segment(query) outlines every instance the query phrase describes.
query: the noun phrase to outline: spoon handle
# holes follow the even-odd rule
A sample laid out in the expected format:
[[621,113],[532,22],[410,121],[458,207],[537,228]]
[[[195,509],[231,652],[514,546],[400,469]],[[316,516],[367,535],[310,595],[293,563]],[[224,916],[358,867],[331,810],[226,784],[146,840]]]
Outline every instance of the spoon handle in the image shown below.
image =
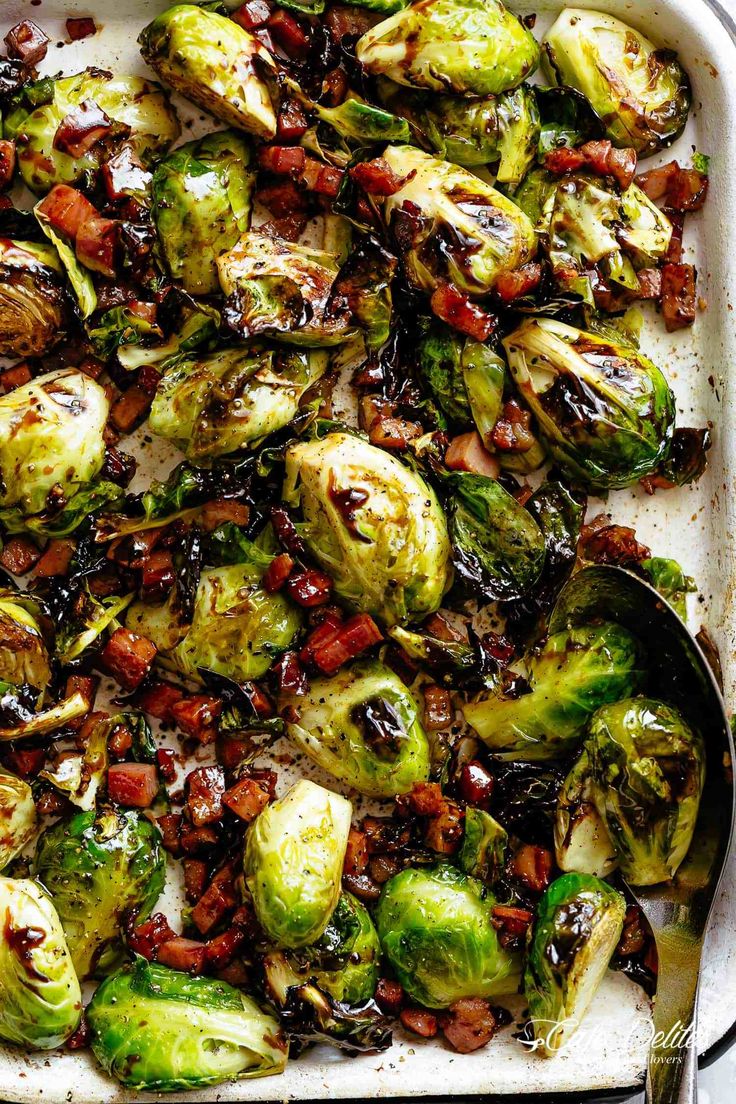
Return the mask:
[[657,936],[659,960],[658,988],[653,1011],[654,1029],[650,1049],[646,1085],[646,1104],[697,1104],[697,993],[702,943],[671,929],[666,929]]

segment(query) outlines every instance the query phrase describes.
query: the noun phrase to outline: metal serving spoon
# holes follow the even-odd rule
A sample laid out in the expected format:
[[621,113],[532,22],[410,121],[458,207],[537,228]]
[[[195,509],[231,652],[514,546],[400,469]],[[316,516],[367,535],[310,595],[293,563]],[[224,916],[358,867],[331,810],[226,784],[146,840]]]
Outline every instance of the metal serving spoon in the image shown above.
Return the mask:
[[552,617],[551,631],[570,623],[582,623],[596,616],[623,624],[641,640],[648,652],[652,694],[677,705],[703,733],[707,754],[705,785],[692,846],[673,880],[656,886],[630,888],[652,928],[658,952],[658,980],[653,1012],[654,1030],[648,1061],[646,1096],[647,1104],[695,1104],[697,1097],[697,997],[703,941],[709,917],[730,848],[734,816],[733,741],[721,691],[701,648],[674,610],[650,585],[628,570],[611,566],[592,566],[579,571],[564,588]]

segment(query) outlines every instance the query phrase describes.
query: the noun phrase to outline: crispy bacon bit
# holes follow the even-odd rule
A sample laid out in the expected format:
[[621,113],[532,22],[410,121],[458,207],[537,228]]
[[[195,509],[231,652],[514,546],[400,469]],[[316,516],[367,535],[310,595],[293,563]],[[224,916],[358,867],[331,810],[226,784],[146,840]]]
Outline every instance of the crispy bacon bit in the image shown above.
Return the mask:
[[484,1046],[493,1038],[499,1026],[492,1007],[486,999],[478,997],[466,997],[455,1001],[444,1014],[440,1014],[439,1023],[443,1034],[455,1051],[465,1054],[474,1052]]
[[453,854],[459,846],[462,838],[464,819],[464,812],[452,799],[444,798],[442,809],[438,815],[430,818],[427,825],[425,840],[429,848],[439,854]]
[[530,429],[531,415],[529,411],[523,410],[515,400],[511,399],[504,404],[501,416],[497,422],[493,432],[493,445],[501,451],[525,452],[532,448],[535,442],[534,436]]
[[546,889],[550,882],[552,866],[552,857],[551,852],[544,848],[534,845],[522,844],[508,861],[507,870],[509,876],[521,882],[528,887],[531,891],[541,893]]
[[313,158],[307,157],[306,164],[300,180],[308,190],[317,194],[332,198],[336,197],[340,188],[344,174],[342,170],[329,165],[325,165]]
[[473,760],[463,765],[459,784],[461,797],[470,804],[478,806],[487,805],[493,794],[495,783],[494,777],[480,761]]
[[156,682],[142,690],[137,700],[140,708],[145,712],[165,722],[173,721],[172,707],[184,697],[183,692],[176,687],[166,682]]
[[248,505],[228,499],[218,498],[205,503],[202,507],[199,522],[202,528],[207,532],[211,532],[220,525],[226,523],[232,523],[240,527],[247,526],[250,516],[250,509]]
[[587,159],[580,148],[562,147],[549,151],[544,158],[544,166],[550,172],[561,175],[580,171],[587,163]]
[[334,42],[339,45],[344,37],[358,38],[373,26],[380,17],[377,13],[350,5],[337,4],[330,6],[324,17],[324,22]]
[[338,630],[343,623],[342,612],[333,607],[324,611],[325,615],[319,624],[309,635],[299,655],[300,662],[307,664],[313,662],[315,650],[331,641],[336,637]]
[[7,48],[8,54],[11,58],[17,58],[27,66],[36,66],[46,55],[50,39],[32,20],[23,20],[12,28],[6,35],[3,40]]
[[647,300],[657,300],[661,297],[662,277],[661,269],[655,268],[646,268],[641,270],[637,273],[637,277],[639,284],[637,298]]
[[252,822],[269,802],[269,793],[258,782],[251,778],[244,778],[225,792],[222,799],[223,804],[242,820]]
[[431,731],[438,731],[448,727],[454,719],[454,712],[450,692],[445,688],[435,685],[426,685],[424,689],[424,727]]
[[78,260],[87,268],[110,278],[116,276],[116,266],[119,238],[119,224],[116,220],[100,217],[93,217],[83,222],[78,231],[75,244],[75,252]]
[[165,548],[153,552],[143,566],[141,576],[141,597],[147,601],[159,601],[164,599],[173,586],[176,580],[176,575],[171,552]]
[[349,833],[343,868],[346,874],[355,875],[363,874],[366,870],[368,865],[368,853],[366,832],[351,828]]
[[219,841],[218,831],[209,826],[195,827],[182,819],[179,838],[181,849],[187,854],[198,854],[209,851],[216,847]]
[[481,342],[486,341],[496,329],[497,318],[472,301],[452,284],[443,283],[438,286],[431,296],[430,307],[435,315],[459,331]]
[[5,394],[9,393],[17,388],[26,384],[32,379],[32,375],[29,365],[25,362],[21,362],[0,372],[0,390]]
[[103,466],[101,473],[103,478],[116,483],[122,487],[126,487],[132,479],[137,469],[137,462],[133,456],[110,445],[106,448]]
[[162,835],[162,844],[165,850],[174,855],[178,855],[181,849],[180,842],[180,831],[182,827],[182,818],[181,814],[165,814],[157,818],[156,822]]
[[206,935],[223,920],[226,914],[234,909],[237,904],[237,898],[232,884],[216,875],[208,888],[192,910],[191,919],[201,934]]
[[617,525],[604,525],[591,532],[585,526],[581,533],[580,543],[583,556],[587,559],[597,563],[622,565],[641,562],[651,556],[651,550],[636,540],[636,533],[633,528]]
[[437,1034],[438,1024],[436,1015],[425,1009],[415,1007],[402,1009],[399,1015],[400,1022],[405,1029],[424,1038],[433,1038]]
[[291,100],[287,100],[280,106],[277,123],[277,140],[286,143],[298,141],[304,134],[308,127],[308,121],[304,111],[298,102]]
[[329,107],[335,107],[344,102],[349,91],[349,78],[343,66],[338,66],[327,72],[322,80],[320,102]]
[[272,145],[262,147],[258,152],[258,160],[261,168],[277,175],[300,175],[306,167],[307,156],[303,148],[296,146],[278,146]]
[[668,187],[666,201],[667,207],[681,213],[686,213],[700,210],[706,201],[709,182],[707,176],[694,169],[679,168],[678,172],[672,176]]
[[280,590],[286,583],[295,565],[294,559],[287,553],[283,553],[276,556],[269,566],[264,574],[262,581],[263,588],[270,593],[274,593]]
[[66,21],[66,28],[68,36],[72,42],[82,40],[97,33],[97,28],[94,19],[90,17],[81,17],[79,18],[68,18]]
[[439,815],[442,810],[444,799],[440,785],[435,782],[416,782],[409,793],[397,798],[397,811],[405,813],[409,812],[419,816],[431,817]]
[[108,751],[111,757],[117,760],[122,760],[130,751],[133,744],[133,737],[129,728],[123,724],[117,724],[108,737],[107,744]]
[[[683,240],[685,215],[680,212],[667,212],[672,226],[672,233],[665,261],[669,263],[678,264],[682,262],[683,250]],[[660,296],[661,294],[661,270],[658,270],[660,278]]]
[[261,27],[267,23],[271,14],[271,10],[269,4],[264,0],[250,0],[232,13],[231,18],[243,28],[250,31],[257,27]]
[[93,100],[85,100],[62,118],[56,130],[53,141],[53,148],[75,158],[83,157],[104,137],[108,134],[112,127],[112,121]]
[[217,733],[216,722],[222,711],[222,703],[221,699],[205,695],[192,695],[172,703],[170,710],[171,716],[175,724],[187,735],[197,739],[200,744],[210,744],[216,739]]
[[171,748],[159,748],[156,753],[156,761],[159,772],[164,781],[169,784],[173,783],[176,778],[176,754]]
[[550,151],[545,155],[544,164],[548,171],[557,174],[565,174],[577,172],[584,168],[603,176],[612,176],[623,190],[629,187],[634,178],[637,164],[637,155],[633,149],[615,149],[609,140],[597,140],[588,142],[578,148],[562,148]]
[[296,59],[304,59],[309,52],[310,42],[308,34],[303,28],[299,21],[283,9],[279,9],[269,17],[267,24],[269,32],[277,44],[286,52],[289,57]]
[[391,1017],[398,1017],[404,1000],[404,990],[398,982],[385,978],[380,978],[376,987],[374,998],[383,1013]]
[[96,217],[98,213],[95,208],[80,191],[64,184],[56,184],[37,206],[36,210],[47,218],[52,227],[69,238],[74,240],[81,225],[88,219]]
[[635,905],[627,907],[622,933],[617,949],[617,954],[621,956],[626,957],[638,954],[644,949],[646,942],[646,936],[642,924],[642,915],[639,907]]
[[114,764],[109,767],[107,776],[108,794],[111,800],[121,805],[129,807],[146,808],[150,807],[158,793],[159,786],[156,768],[153,764],[133,762]]
[[206,963],[208,968],[218,971],[230,965],[238,952],[248,939],[248,933],[242,927],[234,926],[207,942],[205,946],[206,952]]
[[419,423],[411,422],[399,417],[385,417],[378,415],[371,423],[369,431],[369,439],[372,444],[383,448],[394,449],[405,449],[411,440],[415,439],[422,435],[423,431],[422,427]]
[[501,905],[494,905],[491,913],[493,926],[498,930],[505,932],[517,938],[525,935],[527,930],[533,919],[533,913],[529,910],[517,907]]
[[381,887],[367,874],[356,875],[348,874],[343,874],[343,881],[344,888],[362,901],[367,902],[374,902],[378,900],[381,894]]
[[153,175],[147,171],[130,145],[125,144],[111,157],[102,165],[102,178],[108,198],[113,202],[129,199],[131,193],[145,192],[149,186]]
[[288,552],[295,555],[305,552],[305,546],[291,517],[284,506],[273,506],[270,512],[271,521],[280,544]]
[[0,140],[0,192],[11,186],[14,175],[16,160],[16,152],[14,140]]
[[125,690],[134,690],[138,687],[150,670],[157,652],[155,645],[147,638],[134,633],[123,627],[116,629],[107,642],[100,656],[100,663]]
[[541,281],[542,273],[542,266],[535,262],[529,262],[515,271],[503,273],[497,278],[494,287],[494,293],[503,303],[507,304],[526,295],[537,287]]
[[222,800],[225,789],[224,771],[218,766],[203,766],[190,772],[186,778],[187,794],[187,806],[192,823],[197,827],[218,821],[223,814]]
[[645,193],[652,202],[658,202],[666,197],[671,182],[679,170],[679,163],[673,160],[662,166],[652,169],[640,174],[636,178],[636,183]]
[[696,315],[696,274],[694,266],[687,264],[674,264],[668,263],[663,266],[662,275],[661,310],[667,331],[672,332],[692,325]]
[[308,220],[306,216],[300,213],[292,214],[294,215],[273,219],[261,225],[261,232],[292,242],[297,242],[306,228]]
[[476,431],[472,431],[453,438],[448,447],[445,456],[445,464],[449,469],[468,472],[493,478],[497,478],[500,472],[500,465],[497,458],[486,449],[480,434]]
[[312,658],[315,665],[325,674],[333,674],[343,664],[383,639],[382,633],[369,614],[362,613],[352,617],[335,629],[335,637],[321,644],[314,650]]
[[180,936],[176,936],[159,947],[156,956],[156,961],[173,969],[194,974],[202,974],[206,957],[206,948],[203,943]]
[[160,913],[156,913],[140,925],[130,928],[127,932],[127,940],[128,946],[133,953],[143,956],[150,961],[154,958],[159,947],[175,938],[176,934],[170,926],[165,916]]
[[110,414],[110,419],[114,427],[122,433],[129,434],[135,427],[147,414],[152,402],[152,397],[136,384],[133,384],[114,401]]
[[25,780],[36,777],[45,764],[48,754],[48,748],[42,747],[29,747],[25,748],[12,748],[3,753],[3,764]]
[[273,215],[278,219],[282,219],[297,215],[304,215],[308,206],[308,200],[303,191],[300,191],[293,180],[280,180],[274,183],[260,186],[257,192],[257,199]]
[[305,694],[308,688],[308,681],[307,676],[296,652],[289,651],[282,654],[273,666],[272,671],[280,694],[288,694],[301,695]]
[[86,725],[88,716],[94,705],[98,687],[99,681],[96,677],[80,675],[70,675],[65,682],[64,697],[69,697],[77,693],[83,697],[87,705],[87,714],[66,723],[65,727],[73,731],[79,731]]
[[387,197],[393,195],[403,187],[410,177],[401,177],[396,174],[385,159],[380,156],[370,161],[361,162],[349,170],[349,174],[352,180],[368,194],[379,197]]
[[40,551],[29,538],[21,536],[8,538],[0,553],[0,565],[13,576],[21,576],[27,573],[40,559]]

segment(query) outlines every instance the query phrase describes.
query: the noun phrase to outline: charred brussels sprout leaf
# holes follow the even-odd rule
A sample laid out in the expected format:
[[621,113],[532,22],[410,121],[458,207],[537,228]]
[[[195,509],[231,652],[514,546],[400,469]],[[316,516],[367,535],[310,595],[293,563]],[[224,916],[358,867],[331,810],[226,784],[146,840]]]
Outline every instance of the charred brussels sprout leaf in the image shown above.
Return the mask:
[[320,121],[330,125],[342,138],[365,145],[380,142],[408,142],[412,139],[410,129],[407,122],[388,111],[351,97],[338,106],[330,108],[315,104],[314,108]]
[[497,278],[502,274],[516,269],[531,259],[537,247],[533,226],[517,205],[466,169],[440,160],[412,147],[390,146],[383,154],[390,167],[403,181],[402,186],[384,201],[384,214],[402,258],[407,279],[417,288],[431,293],[441,281],[449,281],[471,296],[482,296],[492,291]]
[[305,391],[323,375],[327,367],[327,356],[319,350],[288,350],[250,345],[225,349],[204,355],[191,354],[176,358],[162,375],[150,412],[149,425],[153,433],[176,441],[188,457],[195,460],[223,455],[258,445],[264,438],[288,424],[298,412],[299,402]]
[[36,698],[46,689],[51,679],[51,662],[44,635],[44,620],[40,605],[31,597],[19,591],[0,588],[0,682],[20,686],[26,685],[34,688]]
[[526,504],[526,508],[535,520],[544,536],[546,553],[543,570],[529,601],[526,612],[541,612],[550,608],[559,590],[572,571],[576,561],[578,543],[586,504],[577,500],[563,484],[555,481],[549,481],[542,484]]
[[544,1052],[552,1055],[565,1044],[584,1016],[602,981],[621,934],[626,907],[623,896],[606,883],[591,875],[567,873],[554,881],[545,892],[538,906],[537,917],[529,938],[524,976],[524,991],[536,1039],[541,1040]]
[[276,118],[266,77],[274,76],[275,67],[271,56],[256,38],[238,24],[213,11],[188,4],[174,6],[155,18],[141,33],[138,39],[143,57],[162,80],[225,123],[267,140],[275,136]]
[[341,267],[333,284],[326,310],[327,315],[334,314],[338,316],[348,310],[363,332],[366,347],[369,352],[379,349],[389,339],[392,314],[392,283],[397,267],[397,259],[374,238],[365,238],[352,249],[346,261]]
[[[136,323],[132,335],[129,326],[124,331],[124,340],[116,339],[112,347],[117,349],[117,356],[120,363],[126,370],[133,371],[147,364],[160,364],[165,366],[171,358],[198,350],[212,350],[216,345],[220,324],[220,314],[215,308],[202,302],[184,308],[178,328],[165,342],[149,346],[143,342],[143,332]],[[123,315],[122,321],[128,325],[129,320]],[[93,330],[88,334],[94,342]]]
[[150,912],[164,887],[165,861],[158,829],[136,810],[109,810],[97,814],[93,811],[77,813],[69,819],[60,821],[41,835],[34,859],[34,872],[50,894],[64,929],[76,971],[81,979],[109,972],[119,964],[122,954],[122,925],[124,913],[133,909],[141,920]]
[[458,854],[458,864],[464,872],[486,883],[492,884],[503,872],[508,840],[508,833],[489,812],[468,805],[465,812],[464,831],[463,841]]
[[589,756],[595,804],[607,827],[624,877],[634,885],[649,885],[671,879],[687,854],[695,827],[705,775],[705,751],[702,738],[673,707],[649,698],[634,698],[601,707],[591,720],[586,748]]
[[[135,76],[115,76],[99,69],[90,69],[75,75],[24,87],[10,104],[4,120],[5,138],[16,139],[19,169],[27,186],[37,194],[45,194],[56,184],[81,184],[94,177],[116,146],[124,141],[144,163],[159,157],[180,134],[179,123],[164,90],[157,83]],[[72,122],[90,104],[102,113],[102,137],[83,153],[76,156],[59,147],[57,134],[61,123],[69,117]],[[35,103],[34,87],[43,85],[46,93],[41,104]],[[82,114],[79,125],[86,125]]]
[[495,688],[499,680],[499,669],[496,662],[483,645],[483,638],[474,638],[472,643],[464,641],[449,641],[437,638],[428,633],[409,630],[397,625],[389,629],[389,636],[411,657],[426,665],[437,680],[450,688],[473,686],[478,687]]
[[248,829],[244,858],[245,879],[252,896],[257,917],[268,937],[281,947],[298,948],[314,943],[325,931],[339,899],[343,864],[351,818],[351,802],[306,779],[301,779],[279,800],[266,807]]
[[350,1006],[361,1005],[373,997],[378,979],[381,954],[381,945],[369,912],[361,902],[350,894],[343,892],[323,934],[314,945],[292,953],[289,957],[295,972],[314,980],[318,986],[335,1000]]
[[533,517],[496,480],[469,473],[454,473],[449,480],[451,491],[448,507],[448,524],[457,585],[471,597],[492,600],[511,600],[520,598],[529,592],[539,578],[545,560],[545,544],[543,535]]
[[497,94],[517,86],[535,70],[539,60],[539,48],[533,37],[499,0],[425,0],[396,14],[365,33],[358,42],[356,49],[357,58],[370,75],[387,77],[401,84],[432,91],[472,97]]
[[541,120],[541,128],[538,151],[541,157],[552,150],[562,147],[576,147],[590,140],[603,138],[604,134],[604,124],[592,108],[587,98],[575,88],[564,86],[548,88],[535,87],[534,90]]
[[319,440],[294,444],[286,452],[285,502],[302,508],[303,537],[311,553],[333,579],[336,593],[353,607],[374,614],[391,624],[436,611],[450,582],[449,545],[445,517],[433,492],[422,479],[388,453],[349,433],[333,432]]
[[570,8],[563,11],[545,37],[544,45],[551,70],[560,84],[571,86],[584,94],[597,114],[605,123],[607,137],[618,147],[633,147],[642,158],[670,145],[683,131],[691,104],[690,84],[686,74],[671,51],[657,48],[642,34],[614,17],[599,12]]
[[624,487],[653,472],[668,453],[674,426],[674,397],[661,371],[633,347],[545,318],[530,318],[504,340],[512,376],[537,420],[539,428],[553,456],[570,477],[590,488]]
[[81,993],[61,924],[51,901],[42,889],[33,881],[0,877],[0,971],[2,999],[0,1003],[0,1037],[4,1041],[34,1049],[50,1050],[60,1046],[76,1029],[79,1023],[82,1005]]
[[515,991],[518,981],[518,964],[512,955],[500,946],[497,933],[491,923],[490,912],[495,900],[481,883],[449,865],[439,863],[436,867],[404,870],[386,883],[376,910],[376,923],[384,952],[399,981],[411,999],[429,1008],[445,1008],[463,997],[494,997]]
[[155,169],[152,187],[153,215],[160,244],[171,275],[192,295],[215,294],[219,289],[216,259],[219,254],[233,247],[241,234],[249,226],[254,172],[251,166],[251,148],[244,137],[231,130],[208,135],[198,141],[188,143],[169,154]]
[[0,398],[0,519],[5,521],[12,512],[25,521],[48,510],[50,492],[69,503],[75,493],[93,481],[102,467],[105,451],[103,435],[108,413],[108,401],[102,387],[83,373],[72,370],[61,370],[41,376]]
[[420,379],[451,424],[461,428],[476,426],[484,441],[489,442],[502,408],[505,373],[504,362],[492,348],[471,338],[467,338],[438,321],[422,324],[416,356]]
[[4,869],[22,850],[33,837],[37,826],[37,815],[31,787],[21,779],[4,770],[0,770],[0,870]]
[[329,314],[327,309],[338,267],[332,254],[251,231],[243,235],[232,249],[218,257],[217,264],[222,291],[227,298],[223,314],[224,321],[242,337],[269,336],[287,342],[309,346],[328,346],[343,343],[358,332],[349,325],[349,313]]
[[415,701],[399,677],[381,663],[374,661],[345,668],[332,678],[313,680],[306,695],[290,700],[300,719],[287,724],[287,732],[298,747],[341,782],[366,795],[387,798],[410,791],[415,782],[428,780],[430,764],[429,747]]
[[276,1018],[262,1011],[250,997],[215,978],[193,977],[138,958],[132,967],[126,967],[105,980],[97,990],[86,1012],[92,1036],[92,1049],[104,1069],[131,1090],[164,1092],[201,1088],[237,1078],[282,1073],[287,1058],[286,1047]]
[[561,787],[558,799],[554,830],[555,851],[557,864],[562,871],[584,873],[605,877],[618,865],[616,853],[604,821],[600,815],[593,800],[593,787],[588,752],[583,750]]
[[617,624],[605,622],[599,625],[574,628],[551,635],[541,650],[533,654],[528,663],[528,678],[531,690],[517,698],[492,697],[463,706],[466,720],[489,747],[512,758],[535,760],[560,758],[579,747],[589,719],[598,707],[636,691],[644,679],[641,648],[631,633]]
[[17,357],[39,356],[49,351],[64,333],[68,316],[68,306],[60,273],[61,266],[56,251],[51,247],[24,241],[18,242],[0,238],[0,356]]
[[673,559],[658,557],[652,557],[641,561],[639,566],[654,587],[669,603],[675,610],[683,621],[687,621],[687,594],[697,593],[698,588],[693,578],[685,574],[679,563]]

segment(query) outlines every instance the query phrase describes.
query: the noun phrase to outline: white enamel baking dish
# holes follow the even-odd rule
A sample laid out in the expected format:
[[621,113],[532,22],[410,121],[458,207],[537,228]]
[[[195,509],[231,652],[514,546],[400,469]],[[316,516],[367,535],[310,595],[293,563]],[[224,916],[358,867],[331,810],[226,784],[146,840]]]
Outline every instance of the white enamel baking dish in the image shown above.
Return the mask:
[[[697,486],[646,497],[639,489],[612,493],[608,505],[616,521],[636,525],[638,536],[658,553],[676,556],[701,588],[691,610],[694,625],[706,624],[720,647],[728,702],[736,701],[736,553],[734,495],[736,487],[736,441],[733,430],[736,401],[736,102],[736,27],[713,0],[662,0],[645,4],[622,0],[577,0],[576,6],[595,8],[617,15],[678,52],[693,82],[694,108],[687,132],[673,151],[685,162],[694,148],[711,156],[711,189],[705,211],[689,220],[687,243],[700,274],[699,289],[706,306],[692,331],[667,336],[660,320],[651,316],[642,346],[667,372],[676,393],[680,425],[712,423],[714,440],[709,471]],[[181,1096],[192,1101],[226,1101],[472,1095],[554,1094],[560,1103],[634,1087],[642,1082],[650,1025],[649,1003],[642,991],[621,975],[610,972],[570,1052],[549,1061],[529,1052],[506,1030],[486,1048],[466,1057],[397,1032],[394,1047],[380,1056],[350,1059],[326,1048],[316,1048],[292,1063],[281,1077],[236,1082]],[[34,18],[52,38],[43,71],[73,73],[91,64],[118,72],[145,72],[135,41],[140,29],[168,4],[163,0],[46,0],[34,7],[25,0],[0,0],[0,35],[21,18]],[[102,1074],[88,1054],[30,1054],[0,1047],[0,1100],[56,1104],[105,1104],[153,1098],[154,1094],[130,1094]],[[699,1047],[701,1054],[713,1050],[736,1023],[736,859],[733,854],[707,940],[700,1004]],[[64,21],[70,16],[93,14],[99,34],[77,44],[65,43]],[[150,449],[140,453],[139,483],[162,475],[176,460],[171,452],[152,454]],[[553,1],[514,5],[518,12],[538,11],[537,33],[564,4]],[[195,107],[178,100],[186,131],[212,128]]]

